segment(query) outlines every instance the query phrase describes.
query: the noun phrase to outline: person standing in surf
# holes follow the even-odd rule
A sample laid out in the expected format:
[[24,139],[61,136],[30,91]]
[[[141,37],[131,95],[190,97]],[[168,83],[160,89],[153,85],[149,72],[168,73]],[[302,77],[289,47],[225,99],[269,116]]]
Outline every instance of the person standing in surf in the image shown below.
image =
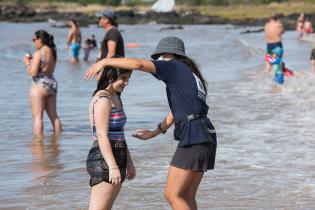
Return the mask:
[[207,92],[207,84],[195,62],[185,54],[184,42],[180,39],[176,37],[164,37],[158,44],[154,52],[151,56],[153,60],[148,60],[132,58],[115,58],[103,59],[91,66],[85,75],[87,79],[91,78],[107,66],[111,66],[131,70],[137,69],[154,75],[158,80],[162,80],[166,85],[166,90],[170,107],[170,111],[162,122],[158,123],[156,128],[151,130],[138,129],[134,135],[137,138],[144,140],[151,139],[162,133],[165,133],[170,126],[175,124],[174,139],[178,141],[178,145],[169,167],[167,180],[164,194],[172,209],[177,210],[182,210],[197,209],[196,193],[205,171],[214,169],[217,143],[216,136],[216,132],[210,120],[207,116],[209,107],[206,102]]
[[[280,20],[279,20],[277,15],[272,15],[269,20],[265,25],[264,29],[265,33],[265,37],[267,44],[267,54],[272,54],[272,50],[277,47],[281,47],[283,51],[282,38],[282,34],[284,33],[284,29],[283,25]],[[265,73],[268,74],[270,73],[272,67],[270,63],[266,61],[265,66]]]
[[68,26],[69,24],[70,28],[67,39],[67,48],[70,52],[71,57],[70,62],[73,63],[73,64],[78,62],[79,60],[79,53],[81,46],[81,32],[78,26],[78,24],[75,19],[71,19],[68,22]]

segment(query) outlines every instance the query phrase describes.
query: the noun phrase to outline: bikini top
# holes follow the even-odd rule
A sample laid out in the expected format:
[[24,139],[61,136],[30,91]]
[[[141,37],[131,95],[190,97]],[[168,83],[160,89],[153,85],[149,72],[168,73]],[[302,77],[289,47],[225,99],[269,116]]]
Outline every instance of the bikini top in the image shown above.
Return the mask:
[[93,118],[92,130],[93,140],[97,140],[96,130],[94,112],[94,106],[97,101],[102,98],[107,98],[110,102],[112,106],[111,111],[109,122],[108,130],[108,134],[109,140],[113,141],[117,141],[118,140],[123,141],[125,140],[124,131],[124,126],[126,123],[126,117],[123,109],[120,109],[116,107],[112,100],[109,96],[102,95],[97,98],[93,104],[92,114]]

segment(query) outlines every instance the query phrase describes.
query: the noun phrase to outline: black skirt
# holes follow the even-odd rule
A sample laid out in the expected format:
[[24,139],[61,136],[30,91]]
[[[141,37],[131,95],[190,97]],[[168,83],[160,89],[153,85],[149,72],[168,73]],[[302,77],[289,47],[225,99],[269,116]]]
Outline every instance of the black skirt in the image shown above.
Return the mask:
[[182,146],[178,146],[173,157],[170,165],[178,168],[196,171],[201,172],[205,172],[208,170],[214,170],[216,151],[216,146],[218,145],[208,142],[206,143],[198,144],[194,145]]
[[[89,173],[90,177],[90,182],[89,182],[91,187],[95,185],[104,181],[110,184],[109,179],[109,172],[108,168],[109,168],[101,153],[99,146],[98,141],[94,141],[93,145],[89,152],[86,163],[87,171]],[[127,155],[127,146],[125,141],[110,141],[114,157],[119,168],[121,173],[121,181],[122,183],[125,179],[126,175]]]

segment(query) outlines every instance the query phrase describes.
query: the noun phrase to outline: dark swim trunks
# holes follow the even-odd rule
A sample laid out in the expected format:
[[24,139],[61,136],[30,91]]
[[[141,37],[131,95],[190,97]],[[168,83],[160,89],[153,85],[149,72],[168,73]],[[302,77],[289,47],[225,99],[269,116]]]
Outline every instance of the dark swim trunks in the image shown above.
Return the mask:
[[280,42],[272,43],[267,43],[267,54],[272,54],[272,50],[277,47],[281,47],[283,50],[283,46],[281,40]]
[[315,60],[315,48],[313,48],[311,54],[310,58],[311,60]]

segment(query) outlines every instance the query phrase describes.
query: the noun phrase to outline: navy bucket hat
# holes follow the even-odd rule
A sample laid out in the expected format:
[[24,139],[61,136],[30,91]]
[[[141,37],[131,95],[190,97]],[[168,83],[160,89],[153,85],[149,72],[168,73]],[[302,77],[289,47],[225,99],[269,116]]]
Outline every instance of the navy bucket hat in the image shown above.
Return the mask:
[[169,53],[178,55],[182,56],[187,57],[185,53],[185,49],[184,42],[180,39],[176,37],[169,36],[162,39],[161,39],[157,45],[155,50],[151,56],[152,59],[156,60],[161,54],[165,53]]

